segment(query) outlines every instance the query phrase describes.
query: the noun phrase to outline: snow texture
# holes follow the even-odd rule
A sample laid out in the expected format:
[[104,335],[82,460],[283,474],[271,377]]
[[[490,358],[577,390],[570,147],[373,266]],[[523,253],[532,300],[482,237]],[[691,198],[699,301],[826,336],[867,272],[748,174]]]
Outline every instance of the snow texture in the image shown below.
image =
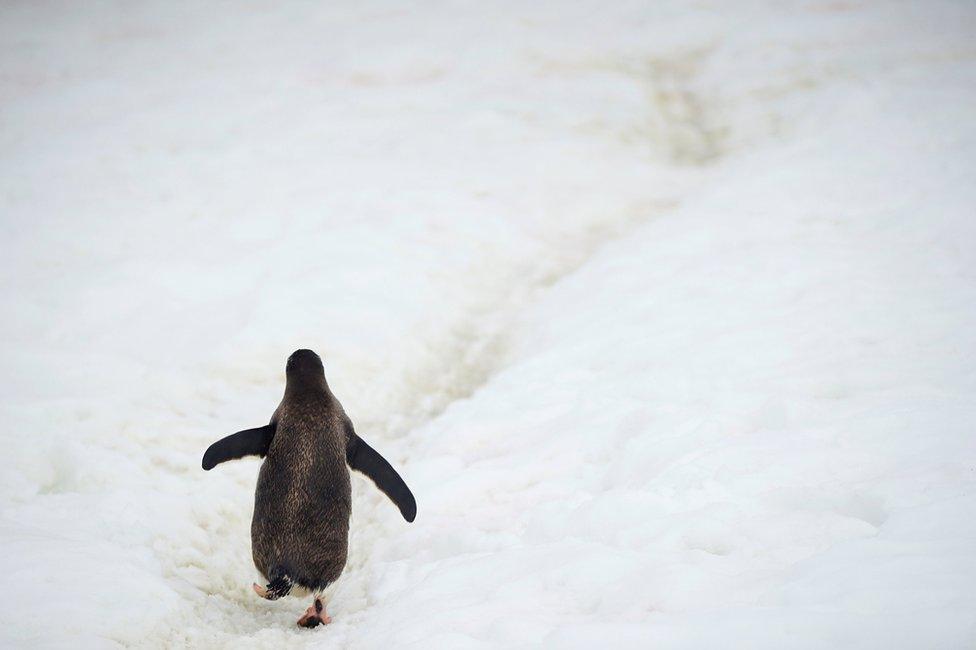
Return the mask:
[[[974,648],[976,635],[976,6],[966,2],[773,1],[488,3],[379,3],[9,2],[0,7],[0,205],[3,275],[0,518],[0,642],[4,647],[655,648]],[[397,466],[417,496],[420,514],[412,525],[365,479],[356,478],[349,564],[330,597],[331,625],[309,631],[294,626],[306,600],[262,601],[253,594],[249,536],[256,459],[200,470],[201,452],[218,437],[265,423],[281,396],[285,358],[300,346],[322,353],[331,385],[365,437]]]

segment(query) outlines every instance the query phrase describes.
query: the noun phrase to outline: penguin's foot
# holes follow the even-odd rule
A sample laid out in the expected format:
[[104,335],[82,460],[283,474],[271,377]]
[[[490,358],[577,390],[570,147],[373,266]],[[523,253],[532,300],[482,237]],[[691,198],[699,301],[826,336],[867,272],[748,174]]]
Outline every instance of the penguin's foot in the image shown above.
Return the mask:
[[312,605],[308,608],[303,616],[297,621],[297,625],[308,628],[313,628],[321,624],[328,624],[333,621],[326,613],[324,604],[321,597],[316,597]]

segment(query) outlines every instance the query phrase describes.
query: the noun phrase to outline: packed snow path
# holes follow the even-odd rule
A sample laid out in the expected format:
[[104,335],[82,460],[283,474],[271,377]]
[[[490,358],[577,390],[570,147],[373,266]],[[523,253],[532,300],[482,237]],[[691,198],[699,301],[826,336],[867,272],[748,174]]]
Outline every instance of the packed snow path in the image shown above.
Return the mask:
[[[381,3],[205,5],[28,3],[0,7],[0,199],[5,317],[2,322],[4,471],[0,473],[4,646],[495,648],[541,647],[963,648],[976,646],[976,119],[976,8],[964,3],[809,3],[432,3],[413,9]],[[335,623],[312,631],[294,627],[303,600],[261,601],[252,594],[249,525],[257,460],[200,471],[200,454],[217,437],[266,422],[283,389],[283,360],[298,346],[321,352],[331,385],[366,438],[397,466],[418,497],[419,515],[410,526],[369,483],[356,479],[349,563],[328,604]]]

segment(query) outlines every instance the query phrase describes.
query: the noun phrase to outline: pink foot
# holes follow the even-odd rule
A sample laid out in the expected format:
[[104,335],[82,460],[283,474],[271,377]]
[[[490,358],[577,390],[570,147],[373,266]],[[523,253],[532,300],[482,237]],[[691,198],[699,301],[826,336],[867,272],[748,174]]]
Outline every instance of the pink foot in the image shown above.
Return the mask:
[[323,603],[320,597],[316,597],[312,605],[307,609],[305,613],[297,622],[300,627],[313,628],[321,624],[328,624],[333,621],[327,614]]

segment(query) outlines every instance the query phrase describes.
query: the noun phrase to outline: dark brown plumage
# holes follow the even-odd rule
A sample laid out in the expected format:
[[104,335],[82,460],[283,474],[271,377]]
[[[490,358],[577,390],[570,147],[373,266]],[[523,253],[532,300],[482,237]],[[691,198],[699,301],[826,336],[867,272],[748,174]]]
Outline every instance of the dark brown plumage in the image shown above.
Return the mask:
[[327,384],[321,359],[311,350],[298,350],[290,356],[286,368],[287,382],[284,397],[266,427],[241,431],[212,444],[203,457],[203,468],[207,470],[224,461],[249,455],[266,456],[258,477],[252,526],[252,554],[255,565],[268,582],[267,587],[254,586],[258,594],[269,599],[280,598],[297,586],[316,594],[314,603],[298,623],[309,628],[329,620],[318,594],[340,576],[347,558],[349,521],[351,510],[351,486],[348,466],[366,474],[394,501],[407,521],[415,519],[416,505],[413,495],[393,468],[355,433],[351,422]]
[[319,591],[335,581],[343,570],[347,555],[348,532],[351,509],[351,483],[346,461],[346,417],[341,405],[328,388],[321,363],[315,354],[295,353],[287,367],[288,383],[284,398],[272,418],[275,434],[258,476],[252,525],[252,553],[256,568],[271,582],[283,577],[308,590]]

